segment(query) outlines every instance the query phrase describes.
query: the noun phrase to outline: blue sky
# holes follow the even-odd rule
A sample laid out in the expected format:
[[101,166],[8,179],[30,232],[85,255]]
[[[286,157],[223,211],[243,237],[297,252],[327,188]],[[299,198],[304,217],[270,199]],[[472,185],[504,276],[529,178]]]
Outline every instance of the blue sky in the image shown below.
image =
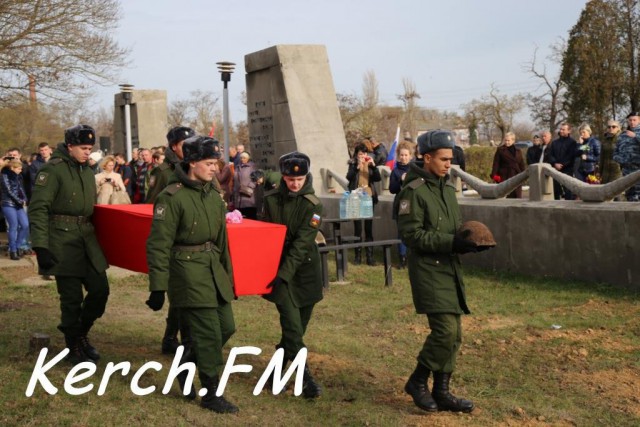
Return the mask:
[[[222,85],[215,63],[224,60],[235,62],[238,66],[229,86],[232,121],[246,119],[246,112],[239,99],[244,83],[244,55],[278,44],[321,44],[326,45],[336,92],[361,94],[363,76],[369,69],[374,71],[378,81],[381,102],[398,106],[396,95],[402,93],[402,78],[412,79],[421,98],[420,106],[457,111],[460,105],[489,92],[492,82],[505,94],[536,92],[539,83],[521,69],[538,46],[538,58],[543,59],[549,54],[549,45],[567,37],[570,29],[576,22],[586,2],[577,0],[446,0],[399,0],[391,1],[369,0],[323,0],[319,1],[293,0],[243,0],[231,1],[183,0],[179,2],[163,0],[123,0],[121,25],[114,36],[122,45],[131,49],[130,66],[121,72],[121,82],[131,83],[140,89],[167,89],[169,101],[186,98],[192,90],[209,90],[221,96]],[[100,89],[92,107],[110,107],[118,87],[114,85]],[[558,68],[549,63],[549,70],[556,72]]]

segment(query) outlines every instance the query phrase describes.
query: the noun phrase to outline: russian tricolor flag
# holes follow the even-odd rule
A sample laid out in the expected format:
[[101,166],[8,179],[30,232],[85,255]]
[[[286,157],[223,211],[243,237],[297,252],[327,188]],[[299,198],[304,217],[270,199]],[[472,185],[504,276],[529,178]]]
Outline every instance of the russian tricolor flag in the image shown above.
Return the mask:
[[389,168],[393,170],[395,166],[396,160],[396,155],[397,147],[399,139],[400,131],[400,125],[398,125],[396,134],[395,139],[388,153],[387,159],[386,160],[386,164]]

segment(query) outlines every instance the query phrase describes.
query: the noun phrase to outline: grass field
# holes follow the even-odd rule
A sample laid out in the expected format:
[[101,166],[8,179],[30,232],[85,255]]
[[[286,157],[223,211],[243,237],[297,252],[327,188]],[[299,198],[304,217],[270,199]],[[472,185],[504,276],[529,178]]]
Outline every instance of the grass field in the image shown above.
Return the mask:
[[[148,294],[146,275],[111,280],[111,295],[105,316],[96,323],[91,341],[103,353],[96,375],[75,385],[95,384],[93,391],[74,397],[64,392],[64,379],[70,367],[62,361],[47,374],[59,393],[50,396],[39,385],[30,399],[24,395],[38,355],[27,354],[29,338],[35,331],[51,335],[51,350],[56,353],[63,348],[63,338],[56,329],[59,313],[55,284],[23,283],[23,277],[34,272],[0,271],[0,425],[110,426],[137,425],[180,426],[240,425],[311,425],[520,426],[525,425],[640,426],[640,313],[638,295],[606,286],[537,279],[467,270],[467,292],[472,314],[463,318],[464,342],[452,384],[452,392],[475,401],[476,411],[462,415],[447,413],[426,414],[416,408],[402,387],[415,365],[415,357],[428,333],[426,318],[414,313],[406,271],[394,270],[394,287],[384,288],[382,267],[350,266],[349,284],[332,285],[315,311],[305,340],[310,352],[308,363],[324,390],[324,396],[312,402],[290,394],[253,396],[252,391],[280,336],[276,308],[260,297],[243,297],[234,303],[237,331],[228,346],[258,346],[264,351],[261,356],[242,356],[237,362],[253,364],[253,373],[232,375],[224,396],[240,407],[239,415],[217,415],[200,408],[197,403],[183,400],[175,386],[169,396],[156,392],[143,398],[132,393],[129,386],[136,369],[151,360],[164,364],[165,370],[145,374],[139,384],[162,386],[172,359],[159,353],[166,309],[155,314],[143,304]],[[107,362],[131,361],[132,371],[125,377],[114,375],[103,397],[95,394]]]

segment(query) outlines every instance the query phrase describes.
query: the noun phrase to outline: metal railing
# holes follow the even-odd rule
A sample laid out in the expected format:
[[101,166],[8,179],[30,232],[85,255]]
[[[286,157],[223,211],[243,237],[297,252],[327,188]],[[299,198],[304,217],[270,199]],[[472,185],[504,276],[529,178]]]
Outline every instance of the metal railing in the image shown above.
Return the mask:
[[[468,187],[476,191],[479,196],[484,199],[497,199],[505,197],[514,190],[528,181],[529,185],[529,201],[554,200],[553,180],[555,180],[574,194],[581,200],[587,202],[603,202],[610,201],[640,181],[640,170],[606,184],[588,184],[555,169],[547,163],[530,165],[527,169],[519,174],[500,183],[488,183],[462,170],[457,165],[453,165],[450,172],[451,182],[455,186],[458,197],[465,197],[462,190],[462,182],[464,181]],[[338,176],[329,169],[321,169],[324,190],[329,193],[335,193],[337,183],[344,191],[348,190],[348,182],[344,176]],[[383,179],[379,188],[379,194],[388,194],[390,170],[387,166],[378,166]]]

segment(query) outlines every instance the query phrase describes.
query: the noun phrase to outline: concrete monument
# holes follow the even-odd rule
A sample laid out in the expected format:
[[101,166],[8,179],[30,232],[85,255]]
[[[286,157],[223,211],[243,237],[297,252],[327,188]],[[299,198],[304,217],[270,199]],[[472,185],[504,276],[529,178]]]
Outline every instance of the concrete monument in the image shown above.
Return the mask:
[[323,188],[320,170],[328,168],[339,174],[346,175],[349,156],[325,46],[320,45],[277,45],[245,56],[248,120],[250,140],[249,150],[258,168],[278,170],[278,158],[282,155],[295,150],[303,152],[311,157],[311,171],[314,177],[314,188],[317,194],[326,193],[327,189]]
[[[160,145],[166,145],[166,134],[168,129],[167,118],[167,93],[163,90],[136,90],[132,92],[131,106],[132,148],[149,148]],[[122,93],[117,93],[114,97],[115,108],[114,113],[114,143],[111,148],[111,152],[125,152],[125,125],[124,110],[125,100]]]

